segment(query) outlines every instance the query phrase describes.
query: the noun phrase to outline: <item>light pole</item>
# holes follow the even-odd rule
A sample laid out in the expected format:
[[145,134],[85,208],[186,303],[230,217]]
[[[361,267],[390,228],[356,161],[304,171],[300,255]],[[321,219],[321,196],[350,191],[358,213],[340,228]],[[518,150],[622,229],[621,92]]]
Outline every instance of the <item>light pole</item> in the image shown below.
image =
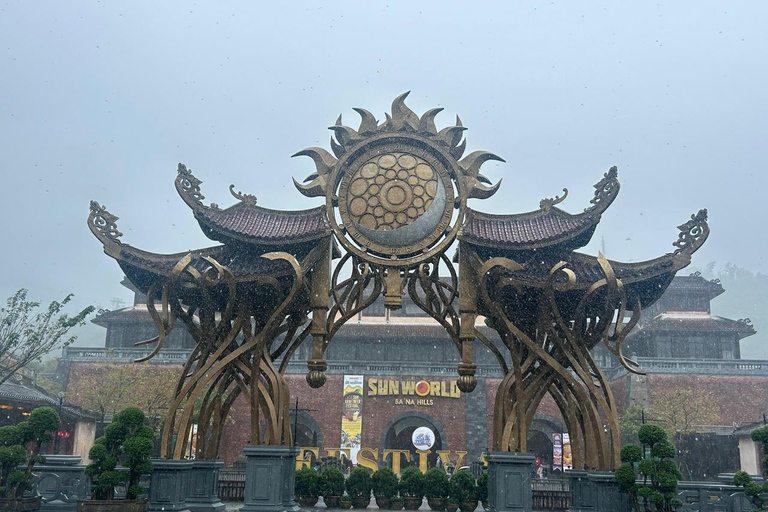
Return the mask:
[[[61,425],[60,428],[56,431],[55,435],[54,444],[54,454],[59,454],[61,433]],[[65,396],[64,392],[59,392],[58,395],[59,400],[58,409],[58,415],[61,420],[63,401]]]

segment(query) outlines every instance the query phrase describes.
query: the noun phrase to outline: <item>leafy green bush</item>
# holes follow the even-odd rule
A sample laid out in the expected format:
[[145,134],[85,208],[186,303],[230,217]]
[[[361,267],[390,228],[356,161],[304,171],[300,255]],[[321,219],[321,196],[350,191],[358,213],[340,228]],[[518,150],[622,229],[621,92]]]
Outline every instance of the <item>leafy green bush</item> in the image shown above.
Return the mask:
[[743,487],[745,495],[750,499],[755,511],[760,511],[764,510],[765,500],[759,495],[768,492],[768,480],[761,485],[754,481],[746,471],[739,471],[735,473],[733,481],[734,485]]
[[444,470],[440,468],[432,468],[427,471],[424,476],[424,494],[429,499],[445,498],[448,494],[449,490],[449,480],[448,476]]
[[[54,437],[50,434],[60,428],[61,422],[56,410],[50,407],[40,407],[33,410],[27,421],[22,422],[15,426],[0,427],[0,498],[9,499],[17,497],[22,497],[24,492],[31,489],[32,469],[36,462],[45,462],[45,458],[39,455],[41,447],[44,442],[50,442]],[[26,446],[32,442],[32,451],[28,458]],[[24,472],[17,468],[26,462],[27,466]]]
[[[656,510],[662,512],[671,512],[682,504],[676,497],[678,482],[681,475],[673,460],[676,453],[675,447],[668,441],[666,432],[658,426],[652,425],[644,425],[639,429],[638,436],[641,441],[650,447],[650,457],[644,458],[641,447],[636,445],[628,445],[623,447],[621,451],[621,459],[624,464],[615,470],[614,476],[619,486],[620,491],[629,495],[636,512],[640,512],[640,504],[638,500],[642,499],[645,510],[650,510],[649,504],[653,504]],[[638,473],[642,476],[643,482],[640,486],[636,482]]]
[[[128,407],[114,416],[112,423],[105,428],[104,436],[97,439],[89,452],[89,458],[93,461],[86,467],[85,472],[91,479],[91,487],[93,498],[99,500],[115,500],[115,487],[119,485],[127,485],[126,499],[135,500],[144,490],[139,484],[140,476],[152,473],[152,465],[149,459],[154,447],[154,430],[147,425],[143,411],[135,407]],[[128,472],[118,472],[117,467],[121,462]]]
[[418,498],[422,498],[424,495],[423,489],[424,481],[424,475],[417,466],[411,466],[406,468],[400,479],[400,487],[401,495],[405,497]]
[[390,498],[397,495],[398,491],[398,485],[399,481],[397,475],[389,468],[380,468],[374,472],[371,478],[372,482],[372,487],[373,493],[376,498]]
[[303,496],[316,498],[319,494],[319,483],[320,479],[318,473],[313,469],[306,467],[304,467],[296,471],[295,480],[295,486],[294,490],[296,496]]
[[482,501],[484,502],[488,500],[488,473],[483,473],[478,477],[477,482],[477,488],[478,500]]
[[477,490],[475,478],[469,471],[457,471],[451,476],[450,480],[449,495],[457,499],[459,502],[467,500],[477,500]]
[[368,469],[361,467],[357,467],[351,471],[345,483],[347,491],[352,498],[366,498],[370,499],[372,485],[371,478],[371,474]]
[[338,468],[331,466],[328,467],[320,473],[319,483],[320,493],[323,497],[340,497],[344,492],[345,484],[344,475]]

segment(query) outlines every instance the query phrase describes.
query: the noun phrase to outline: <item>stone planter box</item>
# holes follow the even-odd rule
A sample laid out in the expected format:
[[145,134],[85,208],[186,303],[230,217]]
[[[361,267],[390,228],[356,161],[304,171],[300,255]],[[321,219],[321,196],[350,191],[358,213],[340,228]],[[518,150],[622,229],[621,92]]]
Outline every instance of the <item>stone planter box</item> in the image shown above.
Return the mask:
[[23,497],[25,498],[4,499],[0,499],[0,512],[30,512],[39,510],[42,504],[42,497]]
[[146,512],[149,507],[149,500],[82,500],[77,502],[77,512]]

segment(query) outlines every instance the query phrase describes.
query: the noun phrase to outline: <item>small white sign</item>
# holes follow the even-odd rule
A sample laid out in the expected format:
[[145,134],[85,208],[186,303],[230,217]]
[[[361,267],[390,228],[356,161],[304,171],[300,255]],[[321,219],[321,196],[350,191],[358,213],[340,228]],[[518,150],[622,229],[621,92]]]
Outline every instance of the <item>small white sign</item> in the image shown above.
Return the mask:
[[434,444],[435,440],[435,436],[433,431],[427,427],[419,427],[413,432],[412,437],[412,442],[415,447],[419,450],[429,450]]

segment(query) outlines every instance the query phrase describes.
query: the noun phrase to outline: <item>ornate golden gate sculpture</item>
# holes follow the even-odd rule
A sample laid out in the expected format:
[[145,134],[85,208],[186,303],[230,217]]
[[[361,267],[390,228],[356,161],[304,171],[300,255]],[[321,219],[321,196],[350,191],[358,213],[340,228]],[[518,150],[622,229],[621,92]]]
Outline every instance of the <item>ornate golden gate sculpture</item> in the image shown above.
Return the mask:
[[[247,399],[251,414],[251,444],[290,445],[289,392],[282,374],[296,349],[310,335],[313,345],[306,378],[312,388],[325,383],[325,350],[340,327],[383,294],[388,308],[399,308],[404,293],[444,328],[461,355],[458,386],[464,393],[475,389],[474,341],[479,340],[497,359],[504,375],[496,397],[492,450],[525,453],[528,430],[541,399],[550,393],[572,434],[574,468],[612,469],[619,459],[619,433],[615,401],[605,377],[589,352],[601,341],[632,372],[640,371],[622,355],[622,342],[637,321],[642,307],[652,304],[710,234],[704,209],[680,226],[674,252],[643,263],[621,263],[574,252],[588,243],[602,215],[620,191],[615,166],[595,186],[595,195],[584,212],[572,215],[556,207],[568,195],[542,200],[538,210],[522,214],[493,215],[468,208],[467,200],[488,198],[500,189],[479,172],[484,162],[502,159],[482,150],[465,155],[462,121],[438,131],[434,122],[439,107],[418,116],[405,105],[406,93],[395,99],[382,124],[368,111],[356,108],[362,119],[357,130],[336,122],[330,151],[312,147],[296,154],[312,157],[317,170],[296,187],[304,196],[325,198],[325,206],[293,213],[257,207],[255,196],[229,190],[240,201],[228,209],[204,205],[199,180],[180,163],[175,186],[205,233],[221,245],[167,256],[149,253],[121,243],[115,216],[93,201],[88,225],[133,283],[148,295],[148,306],[159,335],[145,343],[155,346],[143,361],[155,355],[178,319],[184,322],[198,344],[184,367],[163,432],[162,457],[182,459],[195,411],[199,416],[198,458],[215,458],[221,439],[223,419],[239,394]],[[479,319],[498,333],[500,344],[487,338],[477,327]],[[446,253],[458,241],[458,250],[453,261]]]

